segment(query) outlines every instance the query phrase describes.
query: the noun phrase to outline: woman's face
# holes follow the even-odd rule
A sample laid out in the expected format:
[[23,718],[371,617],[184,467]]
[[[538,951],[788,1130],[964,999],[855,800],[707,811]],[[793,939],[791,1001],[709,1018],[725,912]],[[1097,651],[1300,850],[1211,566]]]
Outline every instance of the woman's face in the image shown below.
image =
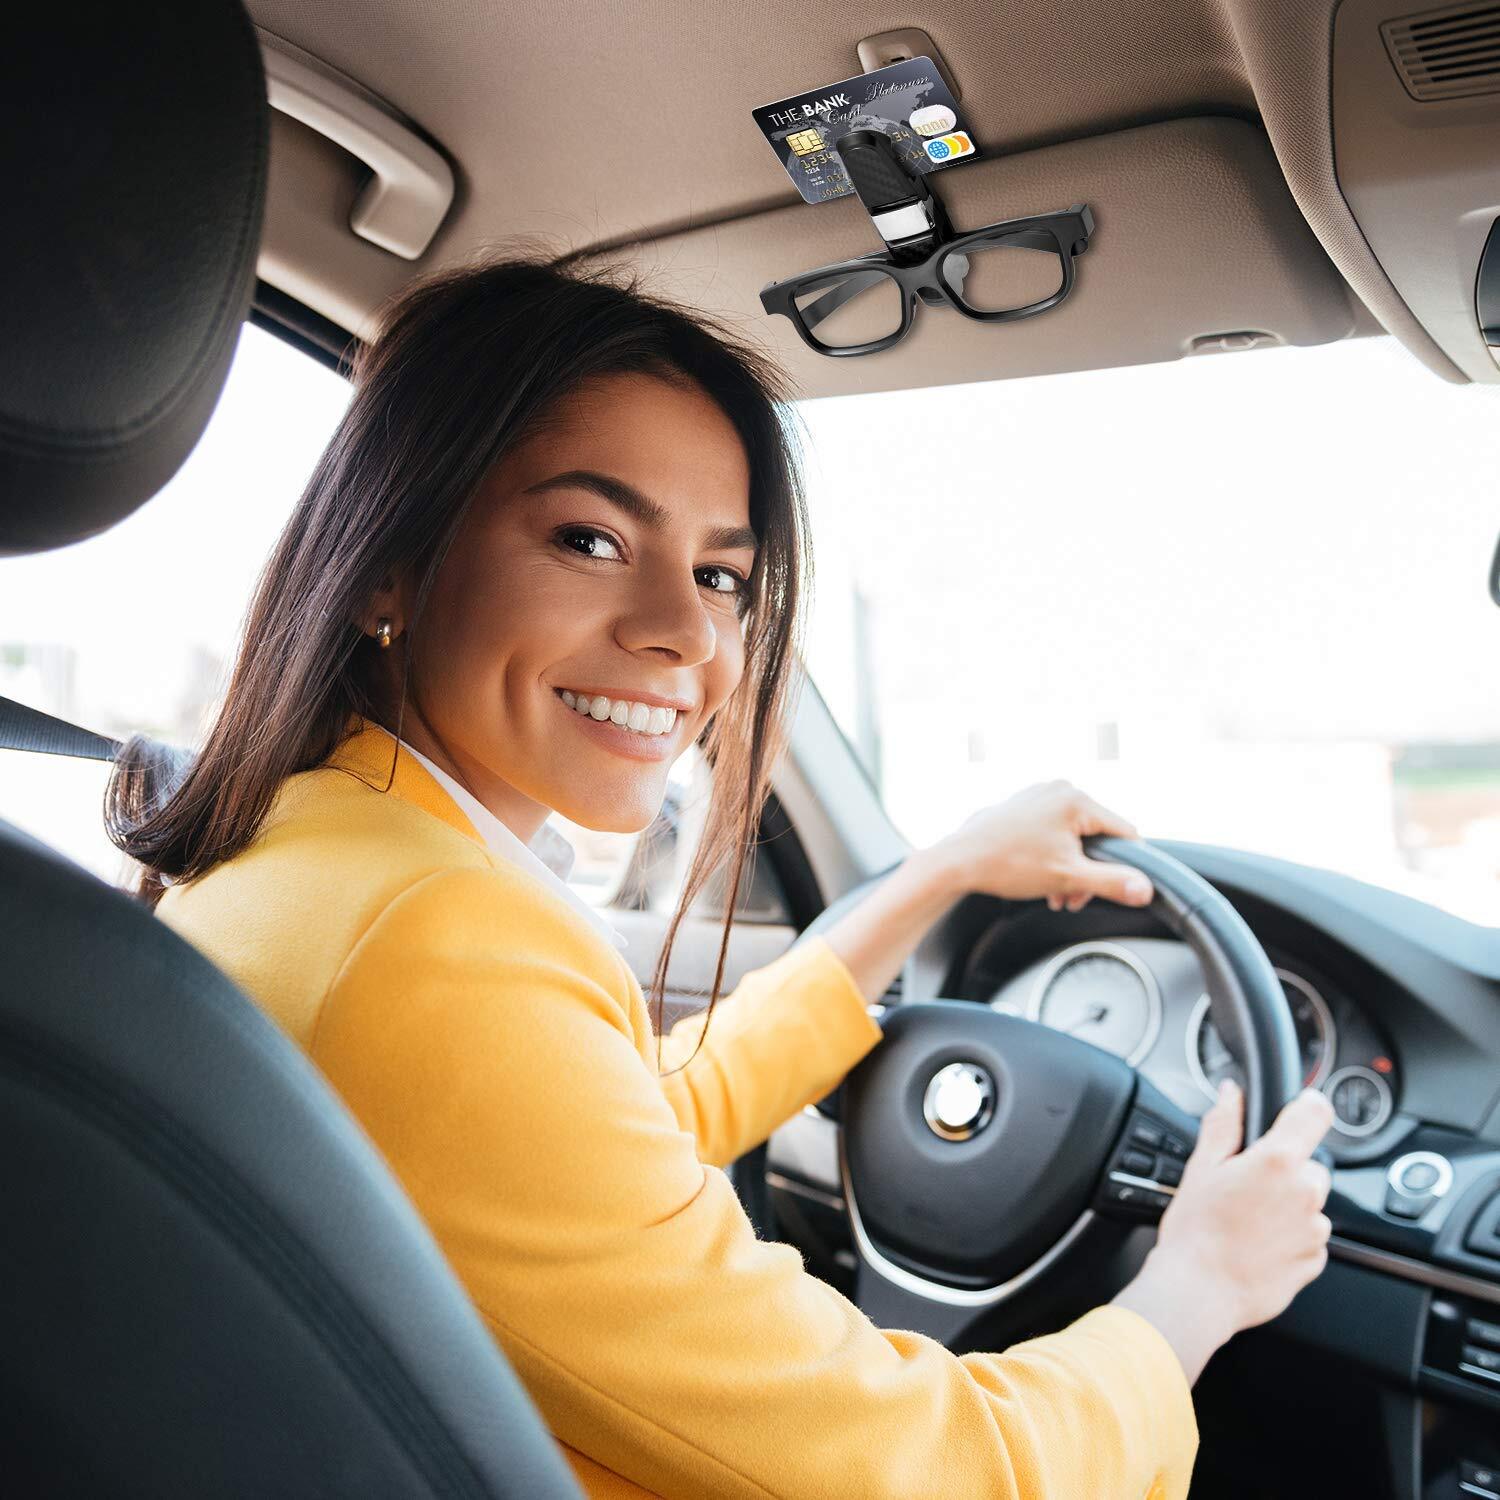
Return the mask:
[[552,809],[586,827],[617,831],[642,830],[661,808],[669,768],[735,688],[743,671],[742,611],[756,552],[749,516],[749,467],[739,436],[720,408],[696,385],[631,374],[595,378],[558,403],[547,421],[495,468],[481,487],[441,570],[413,638],[412,680],[403,737],[452,772],[521,837],[529,838]]

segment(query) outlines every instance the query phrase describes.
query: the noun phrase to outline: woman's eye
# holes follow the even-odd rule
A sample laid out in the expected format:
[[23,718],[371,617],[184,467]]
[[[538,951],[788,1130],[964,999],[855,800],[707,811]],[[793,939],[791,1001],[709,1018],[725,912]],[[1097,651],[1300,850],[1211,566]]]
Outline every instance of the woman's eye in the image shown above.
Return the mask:
[[712,591],[732,595],[739,593],[744,589],[745,580],[731,570],[717,565],[710,565],[697,570],[699,582]]
[[613,539],[605,533],[588,528],[566,528],[560,535],[563,545],[591,559],[616,560],[621,557],[620,549]]
[[[616,561],[625,559],[622,547],[610,534],[591,527],[572,526],[563,528],[556,533],[556,540],[566,549],[591,560]],[[745,578],[730,568],[715,563],[695,569],[694,575],[698,583],[711,591],[744,602],[747,585]]]

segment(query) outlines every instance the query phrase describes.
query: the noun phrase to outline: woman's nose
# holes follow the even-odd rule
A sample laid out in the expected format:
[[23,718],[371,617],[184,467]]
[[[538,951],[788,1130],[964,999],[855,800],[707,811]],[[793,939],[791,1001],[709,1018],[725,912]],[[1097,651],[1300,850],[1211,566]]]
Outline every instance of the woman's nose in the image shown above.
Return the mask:
[[616,620],[615,639],[624,649],[634,652],[653,650],[668,653],[680,664],[694,666],[711,660],[717,648],[717,633],[713,619],[702,598],[700,587],[690,571],[684,570],[684,578],[642,575],[627,607]]

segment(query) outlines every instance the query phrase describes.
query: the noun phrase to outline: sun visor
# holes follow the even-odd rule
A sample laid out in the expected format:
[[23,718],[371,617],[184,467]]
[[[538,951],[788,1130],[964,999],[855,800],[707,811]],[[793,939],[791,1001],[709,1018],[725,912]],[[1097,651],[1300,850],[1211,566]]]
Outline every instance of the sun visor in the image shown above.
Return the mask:
[[1193,353],[1281,344],[1314,345],[1372,330],[1290,196],[1268,140],[1258,127],[1236,118],[1216,117],[1173,120],[965,165],[941,174],[937,186],[957,230],[1087,203],[1097,226],[1071,298],[1046,314],[1015,323],[987,325],[929,308],[904,341],[885,353],[833,361],[805,349],[785,319],[765,317],[757,293],[770,281],[878,248],[863,208],[851,197],[816,206],[799,204],[661,238],[634,252],[652,289],[727,318],[773,346],[804,396],[985,380],[1171,360]]

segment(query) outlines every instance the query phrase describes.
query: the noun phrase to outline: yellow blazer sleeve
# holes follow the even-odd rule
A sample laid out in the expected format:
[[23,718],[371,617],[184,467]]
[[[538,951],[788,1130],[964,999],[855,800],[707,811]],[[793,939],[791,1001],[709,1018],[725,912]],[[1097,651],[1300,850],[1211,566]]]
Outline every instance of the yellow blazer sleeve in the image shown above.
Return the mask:
[[1172,1349],[1146,1321],[1120,1308],[1096,1309],[1067,1330],[994,1355],[955,1355],[919,1334],[881,1331],[836,1291],[805,1272],[795,1248],[757,1240],[723,1172],[703,1165],[636,1044],[616,955],[584,939],[566,907],[485,870],[432,874],[392,901],[355,946],[326,997],[310,1047],[316,1060],[365,1126],[412,1197],[559,1440],[616,1474],[662,1497],[1051,1500],[1181,1500],[1197,1441],[1189,1391]]
[[662,1040],[660,1086],[680,1125],[695,1136],[701,1161],[724,1167],[758,1144],[803,1107],[826,1095],[880,1039],[881,1033],[847,967],[821,938],[812,938],[769,965],[746,975],[732,993],[716,1003],[704,1037],[704,1014],[683,1019]]

